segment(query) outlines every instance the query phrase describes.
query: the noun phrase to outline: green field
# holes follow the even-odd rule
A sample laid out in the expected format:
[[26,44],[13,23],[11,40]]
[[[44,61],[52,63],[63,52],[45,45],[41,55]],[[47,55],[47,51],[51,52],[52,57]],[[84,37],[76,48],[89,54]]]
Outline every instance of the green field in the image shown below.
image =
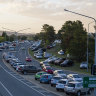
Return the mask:
[[[79,65],[80,67],[80,63],[74,61],[74,66],[68,67],[62,67],[51,64],[51,66],[62,69],[67,70],[74,71],[75,72],[87,74],[91,75],[91,68],[90,70],[91,66],[89,63],[89,67],[88,71],[87,73],[87,69],[80,69]],[[59,56],[58,51],[61,50],[59,45],[57,45],[57,46],[51,49],[48,49],[47,52],[51,53],[51,54],[56,56],[59,57],[67,57],[64,55],[60,55]],[[34,52],[29,49],[29,52],[34,59],[34,53]],[[46,59],[42,58],[44,59],[36,59],[35,57],[36,60],[40,61],[44,61]]]

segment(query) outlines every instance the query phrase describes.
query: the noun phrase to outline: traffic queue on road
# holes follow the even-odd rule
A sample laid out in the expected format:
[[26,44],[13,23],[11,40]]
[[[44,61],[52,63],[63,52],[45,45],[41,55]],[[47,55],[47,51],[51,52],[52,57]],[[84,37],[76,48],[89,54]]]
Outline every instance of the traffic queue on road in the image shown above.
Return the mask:
[[[55,56],[53,56],[50,54],[44,53],[45,55],[46,60],[45,61],[41,61],[40,64],[40,68],[38,68],[34,65],[26,63],[28,62],[32,62],[32,61],[31,57],[28,57],[28,55],[25,59],[25,62],[23,62],[13,54],[10,52],[4,52],[3,55],[4,62],[5,61],[9,64],[18,72],[22,74],[26,75],[30,73],[32,73],[33,76],[33,72],[35,74],[34,77],[35,80],[39,80],[37,81],[44,84],[50,84],[50,86],[55,88],[58,91],[64,91],[67,95],[71,95],[74,94],[78,96],[82,96],[80,95],[84,93],[91,94],[92,90],[91,88],[83,88],[83,78],[81,77],[77,74],[69,73],[71,74],[66,74],[63,70],[59,69],[55,69],[49,65],[52,64],[59,65],[63,67],[66,66],[73,66],[74,62],[71,60],[64,58],[59,58]],[[38,49],[38,47],[35,51],[35,44],[34,47],[34,56],[36,55],[39,60],[41,57],[39,59],[39,55],[40,57],[41,55],[45,50],[44,48]],[[22,48],[22,51],[26,49]]]
[[[47,61],[47,63],[45,62],[42,63],[41,61],[40,66],[42,66],[42,70],[30,64],[31,65],[27,64],[26,64],[19,60],[19,58],[16,58],[11,52],[7,52],[5,53],[4,51],[3,55],[3,59],[13,67],[17,72],[27,75],[29,73],[36,73],[34,77],[36,81],[37,80],[41,83],[50,84],[50,86],[55,87],[57,91],[63,91],[67,94],[77,94],[75,95],[79,96],[83,93],[84,93],[88,92],[90,95],[92,90],[89,88],[85,89],[87,90],[84,89],[82,83],[83,85],[82,78],[77,74],[67,74],[69,75],[65,74],[66,73],[62,70],[61,69],[57,70],[54,70],[51,66],[50,68],[50,63],[49,65]],[[25,60],[26,62],[26,59]]]

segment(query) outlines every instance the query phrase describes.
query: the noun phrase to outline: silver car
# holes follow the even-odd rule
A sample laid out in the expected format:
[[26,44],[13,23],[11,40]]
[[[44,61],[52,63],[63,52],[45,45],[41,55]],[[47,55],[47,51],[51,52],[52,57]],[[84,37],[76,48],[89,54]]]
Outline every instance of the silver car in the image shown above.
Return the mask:
[[93,89],[87,88],[83,88],[83,83],[76,81],[71,81],[73,82],[69,82],[64,88],[64,90],[67,95],[74,94],[78,96],[81,96],[82,93],[87,93],[91,94],[92,90]]

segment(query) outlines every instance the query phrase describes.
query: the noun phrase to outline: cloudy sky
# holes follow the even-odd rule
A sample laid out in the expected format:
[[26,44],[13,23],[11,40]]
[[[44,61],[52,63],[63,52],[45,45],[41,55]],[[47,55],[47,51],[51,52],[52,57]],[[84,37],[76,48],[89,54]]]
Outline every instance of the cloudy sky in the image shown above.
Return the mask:
[[[87,29],[88,23],[92,22],[94,20],[80,16],[67,12],[64,11],[65,8],[69,10],[73,11],[90,16],[96,18],[96,0],[0,0],[0,30],[5,30],[9,29],[18,31],[19,30],[30,28],[32,28],[25,31],[21,31],[24,32],[28,32],[39,33],[41,30],[43,24],[48,24],[54,26],[54,27],[56,31],[57,32],[67,20],[73,20],[71,21],[77,20],[81,20],[83,23],[85,28]],[[94,24],[95,23],[91,24],[90,25],[90,32],[94,32],[94,27],[93,29]],[[3,29],[6,28],[8,29]]]

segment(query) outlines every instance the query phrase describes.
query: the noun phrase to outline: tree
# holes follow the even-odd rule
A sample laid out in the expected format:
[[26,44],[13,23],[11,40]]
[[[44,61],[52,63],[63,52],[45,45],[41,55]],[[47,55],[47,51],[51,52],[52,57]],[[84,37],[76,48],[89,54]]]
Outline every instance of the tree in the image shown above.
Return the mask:
[[43,40],[44,38],[46,44],[48,42],[51,43],[54,41],[55,37],[55,32],[54,27],[47,24],[44,24],[42,30]]
[[86,47],[87,43],[86,45],[87,37],[87,33],[85,29],[84,30],[82,22],[77,20],[78,21],[70,21],[64,22],[66,23],[62,26],[61,31],[62,29],[62,40],[61,38],[62,44],[61,42],[62,46],[61,44],[63,50],[67,51],[67,53],[68,51],[70,55],[76,59],[74,60],[82,61],[86,59],[86,53],[87,45]]
[[5,41],[5,38],[1,36],[0,37],[0,43]]
[[2,33],[2,37],[4,37],[7,42],[9,39],[9,37],[5,31]]

